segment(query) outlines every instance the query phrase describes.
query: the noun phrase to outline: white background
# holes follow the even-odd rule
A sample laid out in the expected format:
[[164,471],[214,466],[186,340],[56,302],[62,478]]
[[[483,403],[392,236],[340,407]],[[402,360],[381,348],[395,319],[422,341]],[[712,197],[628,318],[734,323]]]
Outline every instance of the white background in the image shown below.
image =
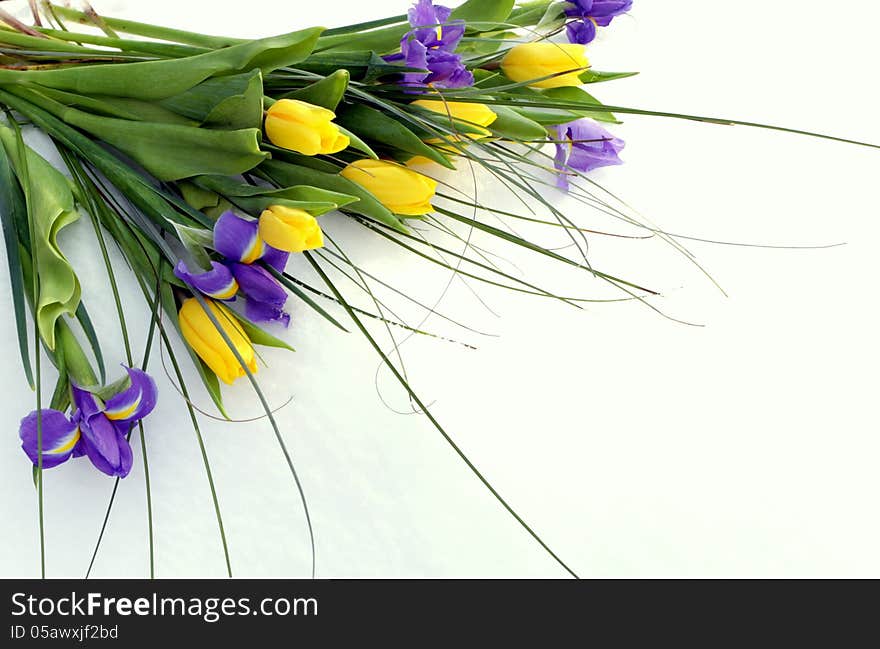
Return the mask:
[[[880,151],[771,132],[631,116],[615,132],[628,141],[625,166],[599,172],[594,178],[668,231],[711,239],[779,245],[848,244],[842,248],[791,251],[687,243],[730,296],[726,298],[690,264],[662,242],[591,238],[593,264],[663,291],[655,306],[700,328],[677,324],[636,303],[587,304],[584,310],[478,286],[494,317],[456,281],[440,307],[494,337],[470,334],[432,317],[424,327],[474,343],[478,351],[421,337],[402,346],[414,384],[442,423],[506,498],[582,576],[880,576],[877,372],[879,362],[876,269]],[[291,299],[294,322],[286,336],[299,352],[268,351],[259,375],[273,405],[294,399],[278,416],[307,490],[317,536],[319,577],[564,576],[562,572],[476,481],[422,416],[394,414],[376,394],[377,358],[358,334],[343,335]],[[876,105],[878,3],[861,0],[831,14],[820,0],[782,0],[745,11],[739,3],[637,0],[632,16],[617,19],[589,49],[597,70],[642,70],[636,78],[595,87],[596,95],[611,104],[756,120],[880,142]],[[308,546],[300,506],[271,430],[265,423],[223,424],[202,418],[236,576],[301,577],[308,575]],[[147,423],[158,577],[221,577],[226,571],[200,454],[181,400],[153,358],[162,401]],[[0,339],[7,341],[0,387],[4,433],[0,445],[0,576],[36,576],[39,568],[36,502],[28,463],[18,447],[17,422],[33,405],[17,356],[8,288],[0,291]],[[252,0],[246,3],[95,0],[99,12],[212,32],[256,36],[323,23],[336,25],[401,13],[401,1],[311,3]],[[85,572],[113,483],[81,459],[45,474],[48,575],[75,578]],[[140,577],[149,574],[143,474],[137,447],[134,470],[122,485],[93,575]],[[448,280],[332,215],[324,223],[367,268],[432,304]],[[105,280],[85,219],[60,237],[80,276],[111,367],[124,358]],[[608,296],[597,282],[518,252],[495,247],[532,280],[573,296]],[[148,313],[127,276],[122,286],[138,355],[142,352]],[[233,417],[258,416],[256,398],[244,383],[224,391]],[[559,203],[582,223],[614,229],[616,225],[571,201]],[[378,373],[379,393],[396,409],[407,402],[386,372]],[[516,208],[516,203],[483,183],[480,199]],[[195,401],[208,409],[208,397],[195,386]],[[542,244],[564,245],[559,236],[543,236]],[[467,188],[471,176],[461,172],[455,181]]]

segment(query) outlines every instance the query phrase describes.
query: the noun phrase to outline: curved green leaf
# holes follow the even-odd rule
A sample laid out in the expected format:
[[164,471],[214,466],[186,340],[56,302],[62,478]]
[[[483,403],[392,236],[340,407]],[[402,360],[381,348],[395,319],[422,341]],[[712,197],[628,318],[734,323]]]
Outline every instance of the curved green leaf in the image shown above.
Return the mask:
[[340,69],[322,79],[303,88],[289,92],[279,97],[293,99],[309,103],[335,111],[345,92],[348,87],[350,76],[349,70]]
[[11,129],[0,125],[0,139],[17,175],[21,178],[25,164],[31,203],[29,211],[33,220],[37,261],[39,270],[39,301],[37,307],[37,323],[41,336],[50,350],[55,348],[55,322],[62,314],[75,315],[82,291],[72,267],[58,246],[56,237],[62,228],[78,219],[73,194],[66,178],[47,161],[30,148],[26,148],[26,159],[21,160],[15,135]]

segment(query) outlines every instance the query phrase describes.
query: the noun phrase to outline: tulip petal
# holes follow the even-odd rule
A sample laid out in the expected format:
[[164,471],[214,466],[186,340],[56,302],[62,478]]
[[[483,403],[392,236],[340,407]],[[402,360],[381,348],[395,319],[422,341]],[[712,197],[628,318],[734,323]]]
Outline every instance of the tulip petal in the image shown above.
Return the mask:
[[199,273],[190,273],[185,262],[181,260],[174,269],[174,275],[206,295],[215,299],[224,300],[234,299],[238,287],[235,280],[227,267],[220,263],[211,261],[211,270]]
[[[236,379],[246,375],[245,371],[215,325],[205,312],[201,304],[194,297],[185,300],[179,312],[179,323],[181,332],[186,341],[193,350],[221,380],[231,385]],[[252,374],[257,371],[255,351],[249,338],[233,315],[223,305],[209,300],[207,305]]]
[[[40,421],[43,455],[42,468],[51,468],[69,460],[80,438],[80,428],[62,412],[52,409],[45,409],[41,411]],[[37,419],[38,411],[34,411],[21,420],[19,431],[22,448],[35,466],[39,464]]]
[[152,412],[157,402],[158,392],[155,382],[146,372],[136,368],[126,368],[130,378],[131,384],[126,390],[117,394],[108,400],[105,405],[105,416],[112,421],[123,424],[140,420]]

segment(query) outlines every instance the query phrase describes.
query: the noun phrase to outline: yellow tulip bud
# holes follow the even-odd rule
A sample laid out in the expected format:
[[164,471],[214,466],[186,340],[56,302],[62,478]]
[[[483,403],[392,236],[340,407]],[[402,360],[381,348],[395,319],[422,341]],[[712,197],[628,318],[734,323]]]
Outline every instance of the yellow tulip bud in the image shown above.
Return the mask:
[[316,218],[304,210],[292,208],[280,205],[273,205],[262,212],[259,221],[259,234],[263,241],[273,247],[284,251],[298,253],[323,246],[323,235]]
[[358,184],[368,191],[387,208],[394,213],[406,216],[417,216],[427,214],[433,210],[431,203],[437,184],[434,180],[396,163],[370,159],[362,159],[350,164],[341,171],[340,175]]
[[270,141],[277,146],[306,155],[329,154],[336,153],[348,147],[350,143],[349,137],[341,133],[338,126],[331,122],[336,115],[328,109],[297,100],[281,99],[273,104],[268,110],[265,122],[265,130]]
[[502,72],[514,82],[528,82],[555,74],[560,75],[529,84],[530,86],[540,88],[551,88],[582,85],[579,76],[589,65],[585,46],[577,44],[561,44],[545,42],[519,44],[511,48],[501,63]]
[[[245,372],[224,339],[199,302],[194,298],[188,298],[183,304],[179,312],[179,323],[184,339],[195,352],[221,380],[231,385],[237,378],[245,376]],[[213,301],[207,300],[209,308],[252,373],[257,373],[254,350],[250,340],[238,322],[228,309]]]
[[487,106],[483,104],[470,102],[449,102],[421,99],[411,102],[411,105],[418,106],[447,116],[456,121],[464,123],[472,132],[464,133],[469,137],[475,139],[482,137],[487,137],[492,134],[485,128],[493,123],[497,118],[497,114]]

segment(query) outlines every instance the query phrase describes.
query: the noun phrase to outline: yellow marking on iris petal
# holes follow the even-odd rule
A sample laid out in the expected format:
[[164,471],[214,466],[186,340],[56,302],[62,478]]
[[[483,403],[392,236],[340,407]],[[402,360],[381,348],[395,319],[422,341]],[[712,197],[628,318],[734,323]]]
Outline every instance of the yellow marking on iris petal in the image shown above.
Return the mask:
[[232,297],[236,294],[238,290],[238,286],[237,282],[233,279],[227,288],[219,292],[210,294],[210,297],[217,299],[223,300],[228,299]]
[[248,264],[252,263],[261,257],[263,253],[263,242],[258,235],[255,234],[253,242],[241,259],[242,263]]
[[121,410],[106,410],[104,413],[107,418],[111,420],[118,420],[125,419],[131,416],[138,407],[143,396],[139,394],[136,400],[129,406]]
[[80,430],[77,426],[71,435],[71,436],[69,441],[61,446],[46,452],[47,454],[58,455],[63,454],[73,449],[80,437]]

